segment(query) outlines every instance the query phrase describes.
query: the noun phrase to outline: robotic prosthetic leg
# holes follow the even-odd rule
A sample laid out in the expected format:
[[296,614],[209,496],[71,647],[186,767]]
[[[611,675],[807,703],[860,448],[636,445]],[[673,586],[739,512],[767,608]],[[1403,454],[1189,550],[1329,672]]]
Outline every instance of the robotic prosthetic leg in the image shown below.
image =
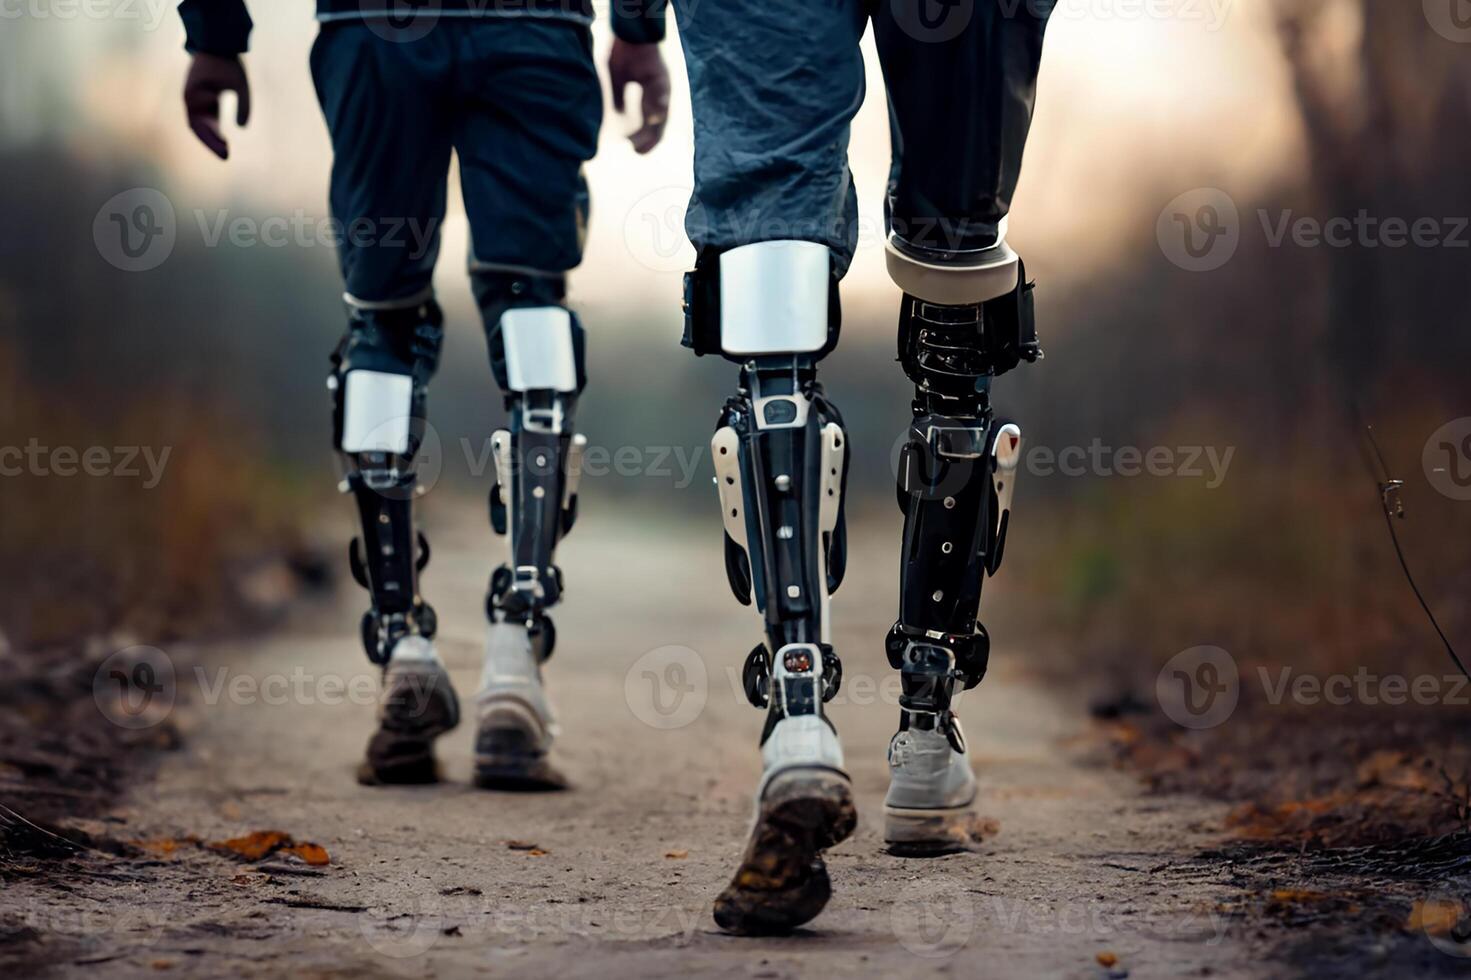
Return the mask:
[[349,328],[335,354],[328,386],[333,395],[335,443],[346,465],[342,489],[354,496],[362,523],[362,536],[354,540],[349,553],[353,576],[371,595],[371,607],[362,619],[362,639],[370,661],[385,668],[378,729],[371,740],[358,779],[365,784],[434,782],[437,776],[432,749],[433,739],[456,726],[460,710],[453,689],[431,642],[437,624],[433,609],[420,597],[416,578],[429,559],[428,541],[413,528],[412,501],[418,489],[415,461],[422,437],[426,385],[436,366],[442,337],[442,316],[431,299],[399,308],[349,302]]
[[915,382],[914,419],[900,457],[898,499],[905,516],[901,578],[901,612],[885,643],[891,665],[901,671],[900,727],[890,744],[891,785],[885,802],[885,840],[897,851],[932,852],[962,846],[968,839],[968,810],[976,791],[963,733],[950,705],[957,684],[967,690],[980,682],[988,665],[989,637],[977,618],[984,575],[995,574],[1002,557],[1022,436],[1017,425],[997,419],[990,404],[991,379],[1021,362],[1040,358],[1024,268],[1003,242],[985,265],[948,268],[925,263],[906,270],[903,254],[890,247],[890,270],[905,292],[899,327],[899,358],[908,377]]
[[836,733],[822,708],[840,686],[841,665],[829,642],[828,601],[843,575],[845,547],[842,496],[846,472],[846,438],[841,418],[816,379],[816,365],[835,339],[836,292],[827,247],[809,242],[768,242],[736,248],[704,263],[688,278],[687,295],[691,344],[698,353],[717,352],[741,364],[738,393],[727,402],[711,445],[725,528],[726,567],[732,589],[743,604],[754,602],[764,617],[766,640],[747,657],[743,679],[749,700],[768,711],[762,737],[763,772],[749,844],[733,880],[716,901],[713,914],[720,927],[739,933],[785,932],[813,918],[827,903],[831,887],[819,852],[847,838],[857,823],[851,788]]
[[556,631],[546,611],[562,597],[562,575],[553,561],[557,541],[572,527],[576,515],[578,478],[586,439],[572,431],[575,403],[584,383],[584,336],[576,317],[562,305],[514,306],[504,311],[491,335],[493,363],[505,392],[511,426],[492,435],[497,482],[489,498],[494,529],[508,540],[508,560],[493,573],[486,605],[490,622],[480,691],[477,696],[476,784],[488,789],[561,789],[567,782],[547,759],[557,728],[542,685],[541,666],[553,651]]

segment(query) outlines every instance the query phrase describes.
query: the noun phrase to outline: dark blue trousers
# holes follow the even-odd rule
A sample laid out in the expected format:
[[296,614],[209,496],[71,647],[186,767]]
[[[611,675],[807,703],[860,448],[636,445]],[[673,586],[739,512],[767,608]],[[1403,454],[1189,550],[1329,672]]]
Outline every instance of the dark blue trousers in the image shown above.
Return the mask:
[[588,192],[581,168],[594,155],[602,113],[602,98],[588,28],[575,23],[527,18],[445,19],[425,36],[407,40],[363,22],[325,23],[312,52],[313,77],[335,149],[329,205],[342,233],[340,261],[349,296],[362,304],[411,305],[429,294],[445,211],[451,152],[458,157],[462,190],[472,235],[471,270],[490,280],[555,280],[558,294],[563,274],[581,262],[588,210]]

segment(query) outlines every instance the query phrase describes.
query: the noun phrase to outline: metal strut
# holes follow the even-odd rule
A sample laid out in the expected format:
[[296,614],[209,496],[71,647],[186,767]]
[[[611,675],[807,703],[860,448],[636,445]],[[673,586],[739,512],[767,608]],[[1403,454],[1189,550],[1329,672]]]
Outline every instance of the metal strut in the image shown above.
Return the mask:
[[510,395],[511,428],[495,432],[491,441],[498,479],[489,497],[491,522],[497,533],[507,537],[509,556],[492,575],[486,602],[487,614],[491,621],[517,621],[525,624],[541,659],[551,656],[555,643],[555,626],[546,611],[560,600],[563,589],[562,571],[553,561],[556,544],[574,525],[577,511],[577,490],[586,438],[571,431],[575,397],[552,390],[536,390]]
[[916,676],[913,704],[935,702],[930,711],[948,714],[949,688],[939,692],[926,677],[937,672],[961,681],[967,690],[980,682],[988,665],[990,637],[977,617],[984,578],[997,572],[1003,556],[1021,442],[1020,427],[996,417],[990,402],[991,378],[1022,359],[1033,360],[1042,355],[1037,345],[1017,345],[1002,316],[990,323],[985,312],[991,305],[941,306],[906,296],[899,334],[900,362],[916,385],[912,422],[898,464],[897,499],[905,518],[902,552],[900,614],[885,642],[891,666]]
[[846,533],[843,500],[848,464],[846,436],[840,415],[816,379],[815,358],[803,354],[756,357],[742,364],[738,393],[727,401],[711,444],[725,530],[726,571],[733,592],[742,604],[754,603],[764,617],[767,639],[747,657],[742,680],[749,700],[758,707],[769,706],[773,655],[793,645],[819,652],[823,663],[823,700],[831,700],[841,684],[841,665],[831,645],[828,598],[840,586],[846,566]]

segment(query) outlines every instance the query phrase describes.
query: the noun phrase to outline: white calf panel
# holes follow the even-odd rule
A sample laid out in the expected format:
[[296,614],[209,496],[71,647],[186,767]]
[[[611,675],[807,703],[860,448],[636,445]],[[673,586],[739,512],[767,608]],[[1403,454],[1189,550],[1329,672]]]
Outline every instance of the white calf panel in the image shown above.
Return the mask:
[[406,453],[409,447],[413,392],[413,379],[409,375],[363,370],[353,370],[346,373],[344,399],[343,428],[341,450],[350,453],[369,452]]
[[543,389],[570,392],[577,391],[577,374],[570,313],[562,306],[515,308],[507,311],[500,319],[510,389],[520,392]]

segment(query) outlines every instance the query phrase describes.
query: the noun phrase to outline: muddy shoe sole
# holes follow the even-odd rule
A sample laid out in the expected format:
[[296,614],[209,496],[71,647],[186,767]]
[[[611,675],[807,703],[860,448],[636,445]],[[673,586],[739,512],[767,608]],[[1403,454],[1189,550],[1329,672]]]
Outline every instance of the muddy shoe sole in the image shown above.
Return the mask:
[[483,717],[476,737],[474,780],[476,786],[483,789],[522,792],[538,792],[559,791],[569,787],[565,776],[551,764],[544,748],[547,740],[519,703],[499,704]]
[[884,838],[890,853],[899,856],[923,857],[949,854],[968,849],[975,841],[972,830],[977,820],[970,805],[958,807],[941,809],[911,809],[886,806]]
[[388,687],[380,704],[379,728],[370,739],[365,757],[357,772],[358,782],[364,785],[420,785],[438,782],[439,774],[433,751],[434,739],[458,726],[459,718],[458,700],[443,668],[430,670],[395,670],[385,679]]
[[784,934],[811,920],[825,907],[831,895],[831,884],[820,852],[846,839],[857,825],[850,780],[839,773],[823,769],[802,769],[780,774],[765,789],[747,848],[732,881],[714,902],[714,920],[723,930],[742,935]]

